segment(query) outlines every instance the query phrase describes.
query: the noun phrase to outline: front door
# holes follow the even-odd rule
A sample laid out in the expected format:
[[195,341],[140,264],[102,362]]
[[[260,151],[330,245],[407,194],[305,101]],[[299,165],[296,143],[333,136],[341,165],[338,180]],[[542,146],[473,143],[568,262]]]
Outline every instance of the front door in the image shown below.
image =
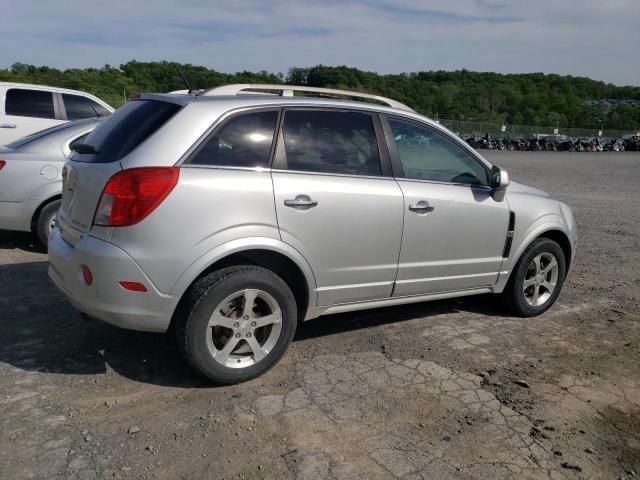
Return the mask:
[[488,184],[488,171],[485,165],[455,139],[424,125],[395,117],[388,117],[388,128],[394,165],[398,182],[404,195],[404,231],[394,296],[416,295],[486,287],[496,283],[500,269],[508,225],[509,209],[506,201],[498,202],[493,199]]
[[390,174],[390,166],[383,146],[379,145],[376,124],[378,120],[367,113],[321,109],[288,109],[285,113],[280,140],[272,173],[278,222],[282,240],[301,252],[310,264],[316,277],[318,305],[326,305],[390,297],[396,276],[398,256],[401,242],[403,215],[403,200],[400,188]]

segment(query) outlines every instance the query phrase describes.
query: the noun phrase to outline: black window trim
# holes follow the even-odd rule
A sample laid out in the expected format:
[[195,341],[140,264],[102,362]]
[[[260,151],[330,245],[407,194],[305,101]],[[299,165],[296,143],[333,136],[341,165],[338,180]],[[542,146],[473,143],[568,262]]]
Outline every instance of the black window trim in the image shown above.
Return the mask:
[[[459,143],[457,139],[441,131],[426,123],[417,120],[413,118],[392,114],[380,114],[381,121],[387,145],[390,153],[391,161],[394,177],[399,180],[426,183],[444,184],[449,185],[469,187],[478,189],[491,190],[490,183],[490,167],[473,152],[469,150]],[[405,177],[395,141],[391,128],[388,121],[389,117],[424,128],[446,139],[459,146],[471,159],[475,161],[482,167],[486,174],[487,185],[478,185],[466,183],[447,182],[421,179],[414,179]]]
[[[378,113],[371,110],[356,108],[329,106],[299,106],[284,106],[282,112],[278,127],[277,143],[273,161],[273,171],[300,174],[347,177],[356,178],[381,179],[386,179],[393,178],[391,159]],[[287,111],[323,111],[357,113],[367,115],[371,118],[379,154],[381,171],[381,175],[363,175],[344,173],[339,173],[319,172],[303,170],[293,170],[288,168],[284,139],[283,125],[285,116]]]
[[[271,169],[276,149],[278,133],[282,116],[282,107],[274,106],[261,106],[254,107],[235,109],[226,112],[214,121],[212,125],[205,131],[178,161],[175,166],[187,168],[200,168],[251,171],[262,171]],[[212,137],[231,120],[239,116],[263,111],[273,111],[277,112],[276,124],[274,134],[270,148],[267,166],[263,167],[253,167],[222,165],[190,164],[191,160],[204,148]]]

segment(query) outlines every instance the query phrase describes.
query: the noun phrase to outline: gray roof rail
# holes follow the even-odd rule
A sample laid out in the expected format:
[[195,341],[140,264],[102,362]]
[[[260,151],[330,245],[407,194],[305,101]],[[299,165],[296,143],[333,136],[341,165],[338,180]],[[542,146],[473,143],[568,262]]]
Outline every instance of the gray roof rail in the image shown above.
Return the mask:
[[381,96],[345,90],[322,88],[317,87],[286,85],[282,84],[231,84],[208,89],[199,94],[202,96],[212,96],[235,95],[253,93],[269,93],[281,96],[294,96],[294,92],[304,92],[313,93],[321,96],[333,98],[347,97],[373,100],[384,104],[390,107],[412,112],[415,111],[403,103]]

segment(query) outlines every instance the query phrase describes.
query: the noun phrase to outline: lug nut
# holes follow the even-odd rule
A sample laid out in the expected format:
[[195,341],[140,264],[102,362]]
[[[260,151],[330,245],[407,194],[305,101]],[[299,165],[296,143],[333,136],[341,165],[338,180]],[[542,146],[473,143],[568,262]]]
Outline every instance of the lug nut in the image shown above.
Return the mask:
[[254,327],[256,326],[256,322],[255,321],[251,323],[251,326]]
[[247,333],[246,336],[247,338],[251,337],[251,333]]
[[249,318],[249,317],[245,315],[243,318],[244,320],[248,320]]
[[241,334],[240,333],[236,333],[235,336],[236,338],[240,338],[241,336]]
[[235,322],[234,325],[235,328],[238,328],[239,327],[239,323],[237,322]]

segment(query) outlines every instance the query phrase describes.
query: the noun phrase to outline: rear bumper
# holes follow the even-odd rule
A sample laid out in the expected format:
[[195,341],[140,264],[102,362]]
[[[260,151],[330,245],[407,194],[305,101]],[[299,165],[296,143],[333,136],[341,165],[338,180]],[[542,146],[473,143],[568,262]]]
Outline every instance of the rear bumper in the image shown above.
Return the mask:
[[[55,284],[69,299],[76,308],[89,316],[121,328],[153,332],[164,332],[168,329],[171,318],[178,301],[176,298],[159,292],[133,259],[124,251],[110,243],[88,236],[78,241],[73,247],[62,238],[60,230],[55,228],[50,236],[48,245],[49,257],[49,276]],[[126,290],[120,286],[119,281],[130,281],[143,283],[147,288],[147,292],[134,292]],[[88,286],[83,280],[81,270],[83,265],[89,266],[93,274],[93,284]]]

